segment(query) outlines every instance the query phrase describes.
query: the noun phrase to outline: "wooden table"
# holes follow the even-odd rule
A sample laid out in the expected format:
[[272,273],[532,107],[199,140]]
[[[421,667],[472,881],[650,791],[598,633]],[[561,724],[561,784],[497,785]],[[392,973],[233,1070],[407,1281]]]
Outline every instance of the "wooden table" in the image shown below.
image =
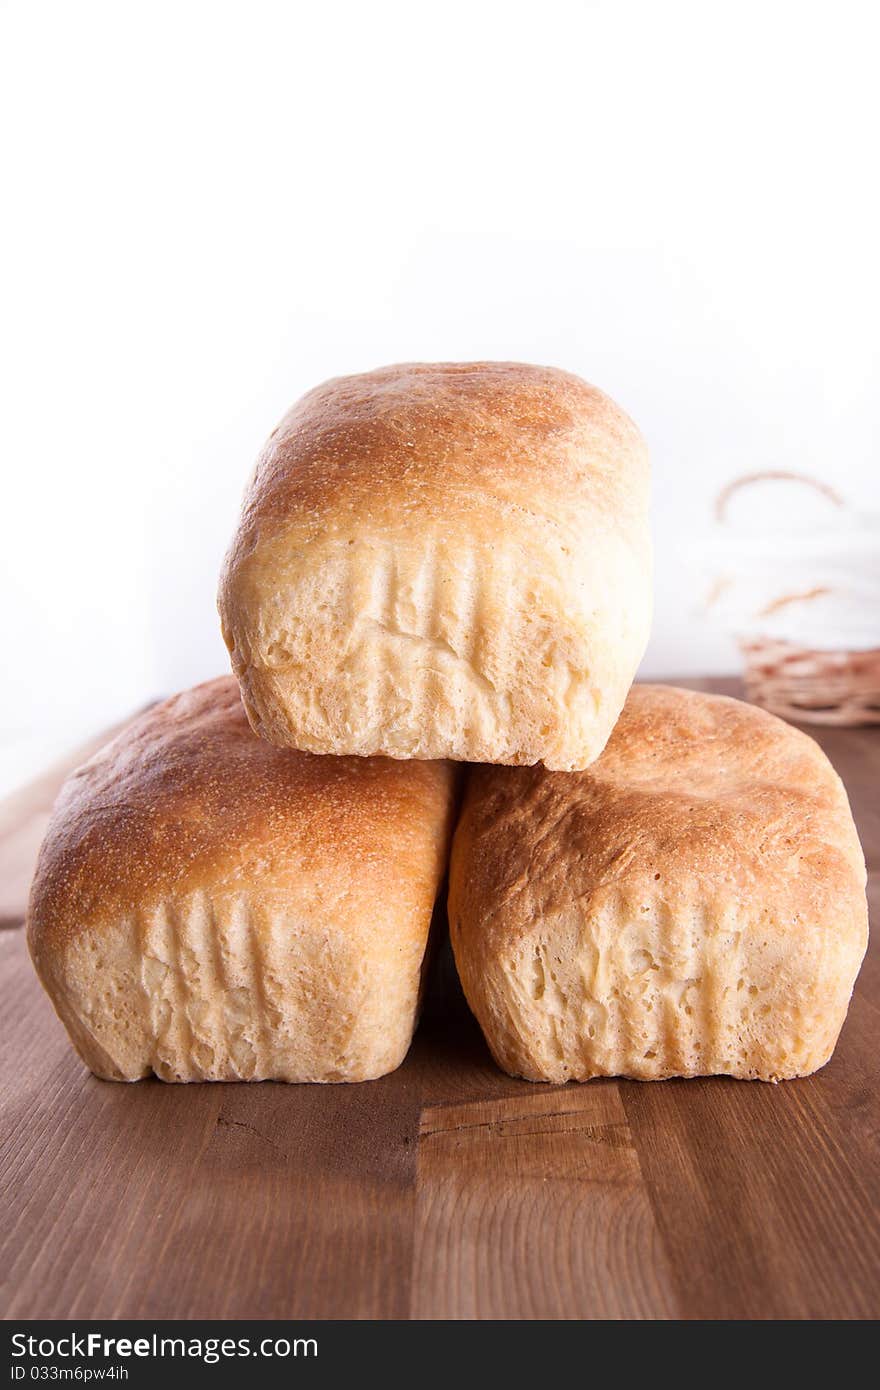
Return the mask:
[[[0,1177],[5,1211],[0,1228],[3,1312],[15,1318],[328,1318],[876,1317],[880,1312],[880,1107],[880,950],[870,949],[835,1058],[816,1077],[775,1086],[718,1079],[644,1084],[608,1081],[557,1087],[514,1081],[496,1070],[459,994],[448,957],[441,956],[422,1028],[402,1069],[380,1081],[352,1086],[106,1084],[89,1077],[74,1055],[29,965],[20,923],[32,856],[62,771],[57,770],[0,808],[0,917],[0,1052]],[[849,790],[866,851],[875,919],[880,900],[880,730],[817,732]]]

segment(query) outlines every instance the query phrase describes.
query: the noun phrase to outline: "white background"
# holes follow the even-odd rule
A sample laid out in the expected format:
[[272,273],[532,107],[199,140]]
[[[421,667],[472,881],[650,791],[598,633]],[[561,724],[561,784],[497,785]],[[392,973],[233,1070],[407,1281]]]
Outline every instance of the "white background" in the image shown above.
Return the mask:
[[703,617],[699,552],[711,543],[710,503],[725,479],[761,467],[796,467],[825,476],[856,502],[878,491],[878,87],[872,3],[568,3],[564,1],[405,3],[44,3],[0,5],[0,125],[2,129],[2,465],[3,669],[0,696],[4,781],[21,779],[63,748],[151,697],[227,668],[214,608],[216,573],[257,448],[294,397],[325,377],[404,359],[514,358],[567,366],[603,387],[633,415],[649,439],[655,465],[658,612],[644,670],[654,674],[734,668],[737,654]]

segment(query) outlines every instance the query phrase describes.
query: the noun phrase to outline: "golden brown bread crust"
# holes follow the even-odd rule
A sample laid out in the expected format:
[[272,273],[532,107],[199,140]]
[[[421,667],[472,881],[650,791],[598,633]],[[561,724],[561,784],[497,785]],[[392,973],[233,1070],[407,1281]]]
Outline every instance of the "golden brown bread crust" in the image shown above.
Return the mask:
[[659,686],[636,686],[601,758],[586,772],[568,776],[532,769],[481,768],[471,775],[454,843],[450,876],[450,930],[465,992],[502,1067],[532,1079],[563,1080],[610,1073],[652,1078],[717,1072],[770,1079],[806,1074],[827,1062],[839,1033],[867,939],[864,860],[842,785],[819,747],[804,734],[743,702]]
[[329,380],[302,396],[272,433],[256,469],[233,548],[253,549],[272,528],[284,529],[293,513],[309,519],[316,533],[324,531],[328,508],[363,507],[370,511],[405,482],[413,512],[432,505],[445,516],[450,492],[471,493],[522,506],[521,484],[563,497],[601,474],[606,489],[596,496],[611,526],[625,520],[632,500],[619,457],[604,449],[594,457],[571,449],[572,437],[588,431],[646,467],[643,443],[634,425],[606,395],[576,376],[558,369],[515,363],[410,363]]
[[407,364],[328,382],[304,396],[270,437],[246,495],[241,520],[221,577],[219,602],[224,634],[253,727],[272,742],[324,752],[535,763],[565,768],[584,766],[598,754],[610,731],[645,645],[650,617],[650,542],[647,521],[649,479],[646,449],[632,422],[604,394],[567,372],[512,363]]
[[62,790],[40,855],[30,901],[28,935],[35,966],[86,1060],[100,1075],[132,1077],[150,1072],[181,1079],[279,1076],[285,1079],[356,1079],[396,1065],[411,1036],[421,965],[436,891],[444,871],[452,801],[452,769],[436,762],[404,765],[383,759],[331,759],[277,749],[253,737],[234,680],[226,676],[183,693],[146,713],[69,779]]

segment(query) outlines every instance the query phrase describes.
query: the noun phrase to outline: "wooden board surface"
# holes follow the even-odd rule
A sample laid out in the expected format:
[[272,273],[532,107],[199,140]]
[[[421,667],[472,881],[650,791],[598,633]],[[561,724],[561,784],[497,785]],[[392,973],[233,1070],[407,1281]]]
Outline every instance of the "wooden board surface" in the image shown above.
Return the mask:
[[[440,953],[422,1026],[404,1066],[389,1078],[354,1086],[106,1084],[85,1074],[33,975],[19,927],[34,848],[59,781],[57,770],[0,808],[0,861],[4,930],[0,932],[0,1307],[7,1318],[195,1317],[652,1318],[877,1317],[880,1313],[880,1063],[880,951],[870,948],[835,1058],[817,1077],[775,1086],[721,1079],[646,1083],[603,1081],[554,1088],[515,1081],[497,1071],[461,998],[448,954]],[[868,858],[873,919],[880,910],[880,730],[814,730],[848,787]]]

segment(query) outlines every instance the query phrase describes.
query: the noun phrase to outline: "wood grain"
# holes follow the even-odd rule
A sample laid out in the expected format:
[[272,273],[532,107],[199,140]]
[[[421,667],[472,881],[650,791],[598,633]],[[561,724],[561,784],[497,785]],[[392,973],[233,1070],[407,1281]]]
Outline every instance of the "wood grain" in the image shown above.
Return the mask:
[[[871,946],[835,1058],[818,1076],[776,1087],[718,1079],[647,1084],[607,1081],[567,1087],[535,1086],[506,1077],[495,1068],[459,991],[447,947],[438,953],[422,1026],[403,1068],[381,1081],[346,1087],[112,1085],[84,1073],[31,970],[21,930],[0,932],[0,1305],[6,1317],[711,1318],[866,1318],[880,1315],[880,1066],[876,1041],[880,1022],[880,952]],[[874,920],[880,907],[880,730],[828,730],[817,734],[847,784],[873,872],[869,892]],[[0,810],[0,852],[7,919],[20,922],[36,837],[61,778],[56,771]]]
[[420,1130],[412,1316],[428,1318],[608,1318],[673,1316],[677,1311],[665,1257],[642,1178],[636,1147],[615,1082],[600,1082],[590,1087],[543,1088],[498,1099],[422,1109]]

